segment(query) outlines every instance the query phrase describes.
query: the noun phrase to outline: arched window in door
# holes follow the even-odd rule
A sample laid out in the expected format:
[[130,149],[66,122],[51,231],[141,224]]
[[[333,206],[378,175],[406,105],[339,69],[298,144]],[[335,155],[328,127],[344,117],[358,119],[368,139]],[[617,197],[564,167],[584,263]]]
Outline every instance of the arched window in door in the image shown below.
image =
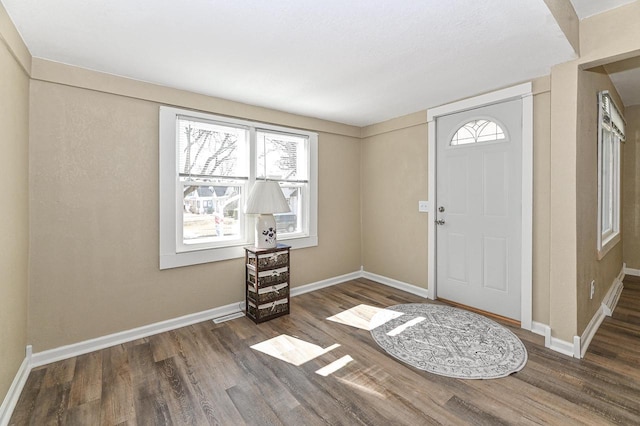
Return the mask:
[[485,119],[477,119],[466,123],[457,130],[450,141],[450,145],[454,146],[457,145],[471,144],[481,142],[485,142],[496,141],[505,139],[505,134],[503,130],[496,122]]

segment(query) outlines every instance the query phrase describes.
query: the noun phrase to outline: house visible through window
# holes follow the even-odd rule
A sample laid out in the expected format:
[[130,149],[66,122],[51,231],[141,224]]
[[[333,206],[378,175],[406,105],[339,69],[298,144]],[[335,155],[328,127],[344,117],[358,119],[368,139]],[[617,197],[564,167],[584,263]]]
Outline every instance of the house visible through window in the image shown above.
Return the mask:
[[317,137],[315,133],[167,107],[160,107],[160,257],[161,269],[243,256],[242,246],[253,243],[254,216],[244,215],[244,203],[255,180],[273,180],[279,182],[291,209],[290,213],[276,214],[278,239],[296,248],[317,245]]
[[597,247],[600,259],[620,240],[620,142],[625,140],[625,123],[622,115],[613,101],[608,91],[598,93],[598,222]]

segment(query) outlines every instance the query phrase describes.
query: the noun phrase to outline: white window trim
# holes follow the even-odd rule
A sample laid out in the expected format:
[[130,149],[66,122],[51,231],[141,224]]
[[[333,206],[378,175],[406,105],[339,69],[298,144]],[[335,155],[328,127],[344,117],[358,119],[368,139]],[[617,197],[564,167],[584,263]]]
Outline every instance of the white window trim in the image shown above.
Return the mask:
[[[620,242],[621,238],[620,226],[621,206],[621,153],[619,136],[612,128],[611,132],[618,140],[613,142],[614,169],[612,174],[613,182],[613,193],[610,195],[613,197],[614,208],[612,220],[612,230],[604,234],[602,225],[603,216],[603,165],[602,161],[603,149],[603,141],[602,132],[603,128],[604,114],[602,105],[603,101],[603,97],[607,96],[619,118],[623,120],[621,115],[608,91],[604,91],[598,93],[598,155],[597,159],[598,177],[598,206],[597,229],[597,259],[600,260],[604,258],[608,252]],[[621,130],[624,134],[624,124],[622,121]]]
[[[177,247],[177,210],[181,204],[177,202],[176,135],[176,115],[183,115],[249,127],[253,133],[256,128],[280,132],[304,135],[309,138],[309,204],[308,209],[309,235],[278,239],[293,249],[318,246],[317,226],[318,214],[318,138],[317,133],[233,118],[222,117],[211,114],[165,106],[161,106],[159,116],[159,252],[159,269],[166,269],[225,260],[244,257],[244,247],[253,244],[253,216],[248,217],[247,240],[224,247],[178,252]],[[252,168],[255,160],[253,154],[249,163]],[[249,182],[249,189],[253,182]]]

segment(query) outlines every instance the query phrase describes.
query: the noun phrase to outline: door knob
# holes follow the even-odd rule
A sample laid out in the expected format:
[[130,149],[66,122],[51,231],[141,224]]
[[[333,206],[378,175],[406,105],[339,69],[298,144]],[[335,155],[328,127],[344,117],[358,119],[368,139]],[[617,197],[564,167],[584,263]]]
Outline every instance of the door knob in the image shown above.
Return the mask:
[[440,206],[439,208],[438,206],[438,211],[441,212],[441,213],[445,211],[445,210],[444,206]]
[[436,225],[444,225],[445,223],[445,221],[443,220],[437,220],[435,221]]

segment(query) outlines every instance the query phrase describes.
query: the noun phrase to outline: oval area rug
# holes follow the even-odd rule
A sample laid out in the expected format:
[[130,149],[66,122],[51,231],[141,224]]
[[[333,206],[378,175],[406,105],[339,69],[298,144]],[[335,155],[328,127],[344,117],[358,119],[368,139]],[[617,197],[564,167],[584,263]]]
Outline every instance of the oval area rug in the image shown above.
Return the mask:
[[[528,355],[525,347],[518,337],[509,330],[494,321],[475,313],[448,306],[428,304],[402,304],[386,308],[374,316],[371,321],[371,334],[375,341],[390,355],[416,368],[440,375],[464,379],[488,379],[504,377],[521,370],[527,362]],[[403,315],[392,318],[388,311],[401,312]]]

